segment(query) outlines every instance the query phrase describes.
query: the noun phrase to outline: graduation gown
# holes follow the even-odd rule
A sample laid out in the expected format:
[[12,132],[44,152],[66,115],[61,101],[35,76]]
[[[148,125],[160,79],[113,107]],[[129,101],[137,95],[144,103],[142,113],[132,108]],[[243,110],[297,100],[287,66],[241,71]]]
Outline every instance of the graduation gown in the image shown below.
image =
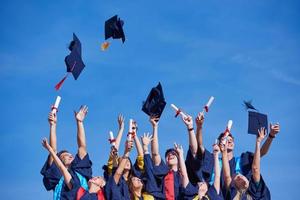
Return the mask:
[[[145,177],[146,181],[145,185],[146,191],[152,195],[156,199],[165,199],[165,182],[164,177],[168,174],[169,170],[168,166],[165,164],[163,160],[161,160],[161,162],[158,166],[154,166],[154,164],[150,156],[150,154],[145,154],[144,157]],[[176,200],[180,199],[180,189],[179,191],[180,183],[180,176],[179,171],[175,172],[173,171],[174,188],[175,198]]]
[[[83,159],[82,158],[81,160],[77,153],[76,155],[70,166],[68,170],[70,173],[72,177],[71,181],[72,187],[71,191],[63,181],[62,185],[61,190],[59,195],[61,200],[67,200],[72,199],[72,200],[76,199],[76,194],[81,185],[81,181],[79,177],[81,175],[84,179],[89,180],[92,176],[92,163],[90,159],[88,154],[87,153]],[[58,168],[55,164],[54,162],[50,165],[49,166],[48,161],[47,159],[40,173],[43,175],[43,183],[45,187],[48,191],[51,190],[55,191],[54,190],[61,180],[62,176]]]
[[[198,200],[198,189],[199,189],[198,185],[196,186],[195,186],[190,183],[184,188],[181,188],[182,195],[182,199],[185,200],[192,200],[196,199]],[[214,186],[212,185],[211,187],[210,185],[206,194],[202,199],[203,200],[208,200],[206,199],[213,200],[224,200],[221,190],[218,194]]]
[[108,178],[108,182],[106,184],[105,188],[106,200],[130,200],[129,188],[128,187],[127,183],[123,177],[122,175],[121,177],[118,184],[115,181],[113,177],[113,175],[112,175]]
[[[261,175],[260,181],[259,183],[255,183],[252,176],[250,177],[249,178],[249,186],[245,193],[243,194],[241,199],[243,200],[247,200],[247,195],[250,195],[253,200],[269,200],[271,199],[271,195],[269,190],[262,177]],[[226,200],[231,200],[236,196],[238,191],[237,191],[232,182],[232,185],[231,183],[230,187],[226,194]]]

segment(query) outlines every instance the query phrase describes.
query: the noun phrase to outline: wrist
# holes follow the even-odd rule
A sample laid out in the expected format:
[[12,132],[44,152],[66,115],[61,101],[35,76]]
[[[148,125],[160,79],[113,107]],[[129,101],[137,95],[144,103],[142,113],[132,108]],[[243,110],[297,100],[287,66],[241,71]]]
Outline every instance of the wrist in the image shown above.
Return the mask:
[[271,133],[270,132],[268,137],[272,139],[274,139],[276,137],[274,133],[273,134]]
[[194,130],[195,129],[191,126],[190,128],[188,125],[187,129],[189,132]]

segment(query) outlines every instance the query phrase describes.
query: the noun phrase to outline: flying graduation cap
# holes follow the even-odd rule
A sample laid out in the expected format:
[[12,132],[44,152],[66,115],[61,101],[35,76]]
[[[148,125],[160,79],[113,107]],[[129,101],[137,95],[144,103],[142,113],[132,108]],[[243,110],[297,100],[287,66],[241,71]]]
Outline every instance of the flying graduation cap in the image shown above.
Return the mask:
[[[114,39],[122,39],[123,44],[125,41],[125,35],[123,29],[124,21],[119,18],[118,19],[118,15],[116,15],[105,21],[105,40],[106,40],[112,37]],[[104,41],[106,42],[102,43],[101,48],[103,51],[105,50],[109,47],[110,43],[108,41]]]
[[[267,130],[265,131],[268,132],[268,122],[267,115],[265,114],[259,113],[256,108],[252,105],[251,101],[244,101],[245,106],[248,111],[248,133],[251,134],[257,135],[258,134],[258,130],[263,127]],[[253,111],[250,111],[251,110]]]
[[152,117],[154,117],[154,116],[159,118],[161,115],[164,109],[166,104],[163,93],[162,87],[160,83],[160,81],[157,86],[152,88],[147,98],[143,103],[142,111],[143,111],[148,115]]
[[75,80],[77,80],[79,76],[83,69],[84,69],[85,65],[83,62],[81,54],[81,43],[80,41],[75,34],[74,32],[73,34],[73,39],[70,43],[68,49],[71,51],[70,54],[65,57],[65,62],[67,69],[67,73],[64,77],[55,87],[56,90],[59,90],[61,87],[63,83],[71,72]]

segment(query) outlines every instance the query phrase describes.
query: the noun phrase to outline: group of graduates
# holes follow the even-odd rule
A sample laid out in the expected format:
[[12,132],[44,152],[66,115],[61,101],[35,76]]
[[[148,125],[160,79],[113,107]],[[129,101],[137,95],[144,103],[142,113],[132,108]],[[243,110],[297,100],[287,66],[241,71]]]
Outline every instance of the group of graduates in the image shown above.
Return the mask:
[[[189,149],[185,152],[180,144],[174,144],[173,148],[166,150],[163,159],[160,153],[158,136],[159,118],[152,115],[149,120],[152,126],[152,134],[146,132],[139,138],[137,134],[137,123],[133,122],[127,136],[123,155],[119,150],[124,129],[124,117],[119,114],[118,119],[119,130],[116,138],[111,141],[112,145],[107,164],[103,168],[103,176],[92,176],[92,163],[87,152],[85,128],[83,124],[88,112],[87,106],[82,106],[75,116],[77,127],[77,137],[78,151],[75,157],[69,152],[65,150],[57,152],[56,134],[57,112],[50,112],[48,118],[50,129],[49,143],[45,137],[42,141],[42,145],[50,153],[41,171],[44,185],[47,190],[53,190],[53,200],[150,200],[154,199],[179,200],[192,200],[196,199],[207,200],[237,199],[242,200],[271,199],[270,192],[262,177],[260,170],[260,160],[268,151],[273,140],[280,129],[279,124],[270,124],[270,130],[268,135],[265,127],[261,127],[258,131],[254,147],[254,152],[245,152],[238,156],[234,156],[234,136],[229,132],[224,132],[220,134],[217,141],[209,149],[203,145],[203,133],[204,115],[201,111],[194,120],[190,115],[181,116],[183,122],[187,129],[189,145]],[[133,162],[129,157],[134,145],[137,151],[137,156]],[[263,145],[261,144],[265,138]]]

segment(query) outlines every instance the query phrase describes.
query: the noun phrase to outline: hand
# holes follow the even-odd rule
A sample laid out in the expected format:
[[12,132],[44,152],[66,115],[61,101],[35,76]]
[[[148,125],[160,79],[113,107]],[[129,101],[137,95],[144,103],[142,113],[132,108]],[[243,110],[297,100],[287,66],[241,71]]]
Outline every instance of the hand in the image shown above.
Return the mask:
[[183,156],[184,153],[182,145],[181,145],[174,143],[175,150],[179,156],[180,158],[184,158],[184,154]]
[[79,111],[78,112],[74,111],[75,117],[77,121],[82,122],[83,122],[83,121],[85,118],[88,112],[88,108],[85,104],[84,106],[81,106]]
[[148,146],[153,139],[153,136],[148,133],[144,133],[143,137],[142,135],[141,137],[142,143],[144,146]]
[[220,152],[221,151],[219,145],[217,144],[213,144],[213,151],[214,155],[218,155]]
[[118,119],[119,129],[124,129],[124,123],[125,119],[123,115],[121,114],[119,114]]
[[132,129],[135,135],[137,133],[138,127],[137,123],[138,122],[134,121],[132,123]]
[[275,137],[275,135],[279,133],[280,129],[280,127],[279,123],[277,123],[273,125],[271,123],[270,126],[270,135]]
[[223,153],[226,153],[227,151],[228,146],[228,142],[226,138],[224,137],[222,138],[221,139],[221,140],[219,144],[220,151]]
[[48,142],[47,139],[48,138],[43,138],[42,141],[42,146],[46,149],[48,150],[52,148],[51,147]]
[[57,117],[55,113],[54,115],[51,111],[48,115],[48,121],[50,125],[55,125],[57,121]]
[[133,147],[133,140],[127,141],[126,139],[125,146],[125,153],[130,152]]
[[191,116],[187,115],[187,117],[185,117],[181,116],[181,117],[183,121],[187,127],[189,130],[189,128],[193,128],[193,121]]
[[110,156],[112,158],[116,158],[118,155],[118,151],[115,146],[113,146],[111,147]]
[[257,142],[261,142],[265,137],[266,136],[266,132],[265,127],[261,127],[258,131],[257,139],[256,140]]
[[159,119],[158,117],[152,116],[152,118],[151,116],[149,120],[153,128],[156,127],[158,127]]
[[199,112],[195,120],[196,122],[196,124],[198,128],[202,128],[204,121],[204,113],[203,112]]

